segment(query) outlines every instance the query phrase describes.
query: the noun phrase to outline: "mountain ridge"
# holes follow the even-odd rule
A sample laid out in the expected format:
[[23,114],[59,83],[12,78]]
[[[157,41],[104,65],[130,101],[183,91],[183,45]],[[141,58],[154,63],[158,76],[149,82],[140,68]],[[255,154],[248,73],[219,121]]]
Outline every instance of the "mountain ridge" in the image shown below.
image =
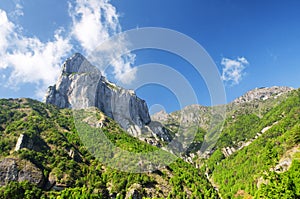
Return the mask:
[[285,86],[273,86],[271,87],[262,87],[253,89],[247,92],[241,96],[233,100],[231,103],[241,103],[250,102],[256,100],[266,100],[272,97],[276,99],[278,97],[283,94],[291,91],[295,89],[294,88]]

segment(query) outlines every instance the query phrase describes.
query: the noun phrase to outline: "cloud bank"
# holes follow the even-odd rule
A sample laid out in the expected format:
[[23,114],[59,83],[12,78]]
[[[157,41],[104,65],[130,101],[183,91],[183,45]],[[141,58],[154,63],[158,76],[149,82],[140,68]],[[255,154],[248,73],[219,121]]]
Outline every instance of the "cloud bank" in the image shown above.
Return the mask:
[[[54,83],[57,78],[62,63],[79,44],[80,50],[85,56],[93,53],[103,41],[107,40],[111,36],[120,32],[121,28],[118,18],[119,17],[115,8],[110,4],[108,0],[75,0],[69,3],[69,7],[70,25],[68,30],[60,28],[53,33],[53,37],[46,42],[42,42],[39,38],[24,36],[20,25],[16,24],[11,20],[14,18],[23,16],[22,5],[17,3],[14,13],[8,13],[0,9],[0,70],[10,68],[11,72],[7,78],[7,87],[17,88],[23,83],[34,83],[37,87],[35,96],[41,98],[45,92],[46,88]],[[132,69],[132,65],[134,61],[134,55],[130,54],[119,57],[116,51],[112,53],[107,51],[108,56],[112,61],[113,73],[116,79],[125,83],[132,80],[134,76],[129,77],[125,75]],[[126,42],[116,41],[115,47],[120,50],[126,49]],[[100,59],[91,60],[97,66],[101,65]],[[102,65],[101,70],[105,70]],[[12,19],[8,17],[12,15]]]
[[245,68],[249,65],[249,63],[245,57],[239,57],[236,59],[222,58],[221,65],[223,66],[221,79],[225,82],[228,83],[233,86],[234,85],[236,85],[240,83],[242,79],[245,74],[244,72]]

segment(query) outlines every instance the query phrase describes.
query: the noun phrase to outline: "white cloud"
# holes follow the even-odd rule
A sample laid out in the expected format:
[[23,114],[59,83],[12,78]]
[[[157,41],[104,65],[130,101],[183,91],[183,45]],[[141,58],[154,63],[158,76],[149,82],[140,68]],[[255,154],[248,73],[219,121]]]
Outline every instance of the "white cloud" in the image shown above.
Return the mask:
[[[121,30],[116,9],[110,4],[108,0],[76,0],[72,5],[70,2],[69,13],[71,20],[67,36],[62,36],[64,32],[63,28],[58,29],[54,34],[47,42],[42,42],[38,37],[27,37],[22,34],[22,27],[12,22],[8,17],[9,15],[12,19],[23,16],[22,6],[19,1],[16,4],[16,8],[14,12],[8,14],[3,10],[0,9],[0,69],[10,68],[12,72],[9,74],[7,86],[16,87],[23,83],[34,83],[36,86],[37,97],[42,97],[47,87],[53,84],[59,74],[60,67],[64,60],[74,48],[74,41],[79,43],[83,51],[86,55],[93,54],[96,48],[100,52],[106,51],[107,59],[112,60],[113,72],[116,79],[125,83],[133,79],[135,73],[128,72],[134,70],[132,67],[135,55],[131,54],[125,55],[122,57],[116,57],[127,48],[124,41],[115,41],[113,47],[105,49],[97,47],[111,36],[120,32]],[[99,56],[98,59],[92,60],[95,65],[102,64]]]
[[1,36],[0,39],[0,70],[9,67],[13,70],[10,75],[6,86],[16,87],[21,83],[33,83],[37,84],[39,89],[45,90],[49,85],[54,83],[60,69],[60,65],[72,47],[68,39],[61,36],[61,31],[56,31],[52,40],[44,43],[35,37],[27,37],[23,35],[18,31],[18,27],[8,19],[6,11],[0,10],[0,32]]
[[60,66],[63,61],[62,58],[67,56],[72,47],[68,40],[65,39],[60,36],[59,33],[56,33],[53,40],[45,43],[36,38],[30,38],[22,37],[17,41],[18,49],[16,49],[11,53],[7,53],[7,62],[13,69],[12,73],[9,80],[9,84],[13,86],[23,82],[34,83],[39,84],[40,88],[45,91],[48,86],[54,83],[58,75],[60,70]]
[[221,77],[223,81],[231,83],[231,85],[235,85],[239,84],[243,77],[245,73],[244,74],[244,70],[249,64],[249,63],[245,57],[239,57],[236,59],[222,58],[221,65],[223,65],[222,75]]
[[0,64],[0,70],[1,68],[5,68],[7,67],[5,64],[4,55],[9,44],[9,38],[10,36],[13,32],[14,28],[15,28],[13,23],[8,20],[6,12],[0,9],[0,46],[0,57],[1,55]]
[[108,0],[88,0],[90,1],[82,0],[76,0],[76,5],[69,4],[70,8],[69,13],[72,19],[73,24],[71,33],[80,43],[86,54],[92,56],[88,59],[97,66],[98,66],[101,71],[105,70],[105,69],[109,63],[113,68],[114,77],[123,83],[129,83],[136,77],[132,65],[135,60],[135,56],[132,54],[126,54],[121,57],[122,52],[126,52],[126,41],[122,39],[110,42],[108,46],[100,45],[107,41],[109,37],[118,33],[121,31],[121,27],[119,23],[118,16],[115,8],[110,4]]
[[135,57],[135,55],[131,54],[129,54],[117,59],[112,63],[114,67],[114,74],[116,79],[120,81],[124,84],[130,84],[135,78],[136,73],[137,69],[132,67],[131,64],[134,63]]
[[23,8],[23,7],[20,2],[17,2],[15,8],[15,9],[11,14],[11,16],[16,18],[20,16],[23,16],[24,15]]
[[72,18],[73,24],[72,33],[86,51],[92,51],[99,45],[104,41],[108,39],[111,35],[116,33],[119,31],[120,27],[118,20],[118,16],[114,7],[105,0],[88,0],[90,1],[82,0],[76,0],[75,5],[69,4],[70,8],[69,13]]

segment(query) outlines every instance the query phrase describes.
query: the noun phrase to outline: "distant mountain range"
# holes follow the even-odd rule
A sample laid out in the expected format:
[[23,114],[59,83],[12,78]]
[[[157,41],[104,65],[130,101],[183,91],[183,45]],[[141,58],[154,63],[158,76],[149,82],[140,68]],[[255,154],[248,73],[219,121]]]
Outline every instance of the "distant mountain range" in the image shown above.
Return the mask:
[[[61,74],[56,84],[49,87],[44,103],[29,99],[0,99],[0,198],[142,198],[300,198],[300,90],[287,87],[256,88],[226,105],[226,118],[220,116],[214,107],[195,105],[188,106],[181,110],[168,114],[162,111],[155,114],[150,117],[146,102],[138,97],[133,91],[122,88],[110,82],[80,54],[76,53],[63,64]],[[162,148],[169,157],[176,155],[180,158],[168,166],[164,165],[144,173],[126,173],[112,168],[93,156],[95,151],[99,153],[108,150],[105,144],[93,145],[89,147],[83,144],[101,142],[100,130],[116,146],[126,151],[147,154]],[[118,159],[124,153],[113,153],[103,157],[116,164]],[[93,140],[77,133],[79,127],[96,136]],[[128,167],[137,168],[142,165],[133,161],[126,163]],[[73,114],[75,110],[81,113],[79,117]],[[150,166],[160,166],[158,162]],[[95,120],[91,119],[93,113]],[[219,120],[213,119],[219,116]]]

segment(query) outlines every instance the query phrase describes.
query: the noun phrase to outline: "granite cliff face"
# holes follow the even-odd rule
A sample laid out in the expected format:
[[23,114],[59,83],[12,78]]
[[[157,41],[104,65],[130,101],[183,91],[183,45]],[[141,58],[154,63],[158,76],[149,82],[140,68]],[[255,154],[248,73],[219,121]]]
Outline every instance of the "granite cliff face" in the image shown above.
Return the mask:
[[61,74],[57,82],[54,86],[50,86],[45,97],[45,102],[61,108],[69,108],[80,109],[90,107],[97,107],[104,113],[116,121],[124,129],[134,136],[139,136],[146,132],[157,135],[161,138],[166,141],[170,140],[170,136],[161,131],[151,130],[151,127],[147,128],[147,126],[151,121],[148,111],[147,105],[145,101],[137,97],[134,91],[124,89],[108,81],[105,77],[101,75],[100,71],[94,66],[84,57],[80,54],[76,53],[64,63]]

